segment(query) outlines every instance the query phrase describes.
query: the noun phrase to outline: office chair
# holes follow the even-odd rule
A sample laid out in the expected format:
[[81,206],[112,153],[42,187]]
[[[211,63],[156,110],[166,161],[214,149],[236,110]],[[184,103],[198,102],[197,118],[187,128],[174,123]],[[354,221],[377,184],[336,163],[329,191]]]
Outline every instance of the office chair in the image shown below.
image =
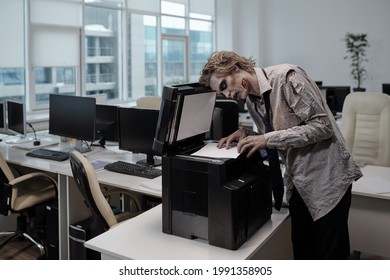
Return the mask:
[[[74,150],[69,153],[71,167],[74,179],[78,188],[91,212],[89,223],[90,235],[90,239],[108,230],[125,220],[133,217],[141,213],[141,204],[139,200],[132,192],[121,189],[114,189],[108,192],[103,191],[97,179],[96,173],[91,163],[78,151]],[[131,203],[134,203],[136,211],[129,213],[122,213],[115,215],[112,208],[106,198],[114,194],[121,194],[130,198]]]
[[351,92],[345,99],[342,113],[341,126],[341,130],[346,142],[347,146],[355,160],[361,164],[366,164],[384,166],[390,166],[390,96],[382,93],[372,92]]
[[239,106],[237,101],[231,99],[221,98],[217,98],[215,104],[209,136],[208,138],[211,140],[218,140],[229,135],[235,131],[239,128]]
[[0,215],[8,216],[14,213],[18,213],[17,222],[17,230],[10,232],[1,232],[0,235],[7,236],[0,244],[0,249],[14,239],[27,239],[33,243],[39,250],[40,254],[39,258],[46,258],[46,253],[45,247],[38,235],[44,233],[44,228],[33,224],[33,216],[35,208],[39,206],[57,199],[57,183],[55,179],[49,175],[41,172],[34,172],[18,176],[17,177],[0,153]]
[[[346,96],[342,112],[341,126],[341,130],[346,142],[347,146],[357,163],[363,165],[368,164],[382,166],[390,166],[390,96],[383,93],[371,92],[352,92]],[[353,259],[360,259],[361,252],[353,250]]]
[[137,99],[136,103],[136,107],[147,109],[154,109],[159,110],[160,108],[161,101],[161,97],[157,96],[144,96]]

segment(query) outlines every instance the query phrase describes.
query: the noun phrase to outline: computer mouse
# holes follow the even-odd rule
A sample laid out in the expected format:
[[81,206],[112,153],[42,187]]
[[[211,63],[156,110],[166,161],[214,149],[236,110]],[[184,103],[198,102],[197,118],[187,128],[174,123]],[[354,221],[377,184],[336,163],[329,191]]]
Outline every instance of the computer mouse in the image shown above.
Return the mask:
[[40,141],[39,140],[35,140],[33,143],[34,146],[39,146],[40,145]]

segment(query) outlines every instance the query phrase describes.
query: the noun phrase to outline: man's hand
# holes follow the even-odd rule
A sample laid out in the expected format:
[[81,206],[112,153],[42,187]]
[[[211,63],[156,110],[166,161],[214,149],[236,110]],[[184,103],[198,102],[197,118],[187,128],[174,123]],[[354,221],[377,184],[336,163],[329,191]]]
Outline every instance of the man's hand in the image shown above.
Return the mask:
[[239,129],[228,136],[220,139],[217,145],[218,149],[219,148],[227,147],[225,148],[228,149],[232,146],[229,145],[233,142],[238,142],[243,139],[247,136],[247,133],[245,129],[243,128],[241,128]]
[[239,140],[238,144],[237,145],[237,149],[240,154],[246,151],[248,151],[247,158],[251,157],[255,152],[260,150],[264,148],[266,148],[266,143],[265,136],[263,135],[254,135],[252,136],[248,136],[243,139]]

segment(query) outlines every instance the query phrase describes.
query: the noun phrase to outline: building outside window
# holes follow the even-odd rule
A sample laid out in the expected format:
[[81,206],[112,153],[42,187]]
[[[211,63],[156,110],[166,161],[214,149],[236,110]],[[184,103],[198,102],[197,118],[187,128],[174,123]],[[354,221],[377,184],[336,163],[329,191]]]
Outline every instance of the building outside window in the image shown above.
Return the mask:
[[[112,8],[90,6],[85,6],[84,13],[84,28],[86,45],[85,46],[87,55],[85,59],[87,72],[85,88],[86,95],[92,95],[98,93],[102,93],[107,94],[107,98],[111,100],[117,100],[121,98],[122,86],[121,82],[123,74],[122,67],[123,63],[122,58],[122,28],[121,24],[123,11],[119,8],[122,6],[119,0],[117,5]],[[104,2],[111,2],[109,1],[101,1]]]
[[170,1],[150,0],[85,0],[81,1],[67,0],[41,0],[37,1],[19,0],[1,0],[0,5],[0,35],[4,39],[0,47],[0,100],[11,98],[27,101],[27,112],[47,109],[49,105],[49,95],[53,93],[86,96],[105,93],[109,103],[117,103],[131,101],[145,95],[156,96],[160,95],[164,84],[196,82],[202,67],[214,48],[214,0],[174,0]]

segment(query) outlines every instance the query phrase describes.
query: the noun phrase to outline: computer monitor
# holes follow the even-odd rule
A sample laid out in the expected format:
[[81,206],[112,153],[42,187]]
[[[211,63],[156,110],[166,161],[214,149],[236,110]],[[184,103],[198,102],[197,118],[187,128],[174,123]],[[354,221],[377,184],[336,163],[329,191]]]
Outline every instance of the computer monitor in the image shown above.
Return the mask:
[[236,101],[238,105],[239,111],[240,113],[244,113],[248,112],[247,108],[246,107],[246,100],[244,99],[239,99],[241,100],[236,100]]
[[162,94],[162,99],[156,133],[153,145],[154,150],[162,154],[173,154],[188,153],[195,151],[201,147],[211,127],[211,122],[215,105],[216,93],[211,88],[202,86],[197,83],[190,83],[171,86],[164,86]]
[[342,112],[344,101],[346,97],[351,91],[351,87],[347,86],[326,86],[324,87],[320,87],[320,89],[325,89],[326,93],[326,101],[330,109],[334,115],[335,115]]
[[26,125],[26,121],[25,106],[23,102],[12,100],[7,100],[7,106],[6,104],[7,110],[7,130],[12,133],[14,133],[20,136],[20,138],[11,140],[7,140],[7,143],[13,144],[22,143],[28,142],[32,140],[26,137],[27,133]]
[[96,128],[95,130],[96,134],[95,139],[99,139],[99,144],[104,147],[107,141],[118,142],[118,107],[116,106],[110,105],[96,104],[96,124],[95,122]]
[[213,140],[219,140],[224,137],[228,136],[239,129],[239,106],[236,100],[230,99],[221,99],[217,98],[215,104],[210,131],[208,139]]
[[383,83],[382,85],[382,89],[383,93],[385,93],[389,95],[390,95],[390,83]]
[[5,131],[6,129],[6,103],[4,101],[0,101],[0,131]]
[[118,119],[119,149],[133,152],[134,153],[141,153],[146,154],[146,160],[137,161],[138,164],[153,166],[157,166],[161,164],[161,161],[155,157],[158,153],[152,149],[153,145],[153,140],[155,135],[157,123],[159,115],[159,110],[147,109],[132,107],[128,108],[120,107],[118,109]]
[[96,99],[91,97],[85,97],[65,95],[55,94],[50,94],[49,105],[49,133],[55,135],[76,139],[76,149],[81,152],[85,152],[89,150],[89,147],[84,148],[83,141],[94,141],[95,137],[95,127],[96,105]]

